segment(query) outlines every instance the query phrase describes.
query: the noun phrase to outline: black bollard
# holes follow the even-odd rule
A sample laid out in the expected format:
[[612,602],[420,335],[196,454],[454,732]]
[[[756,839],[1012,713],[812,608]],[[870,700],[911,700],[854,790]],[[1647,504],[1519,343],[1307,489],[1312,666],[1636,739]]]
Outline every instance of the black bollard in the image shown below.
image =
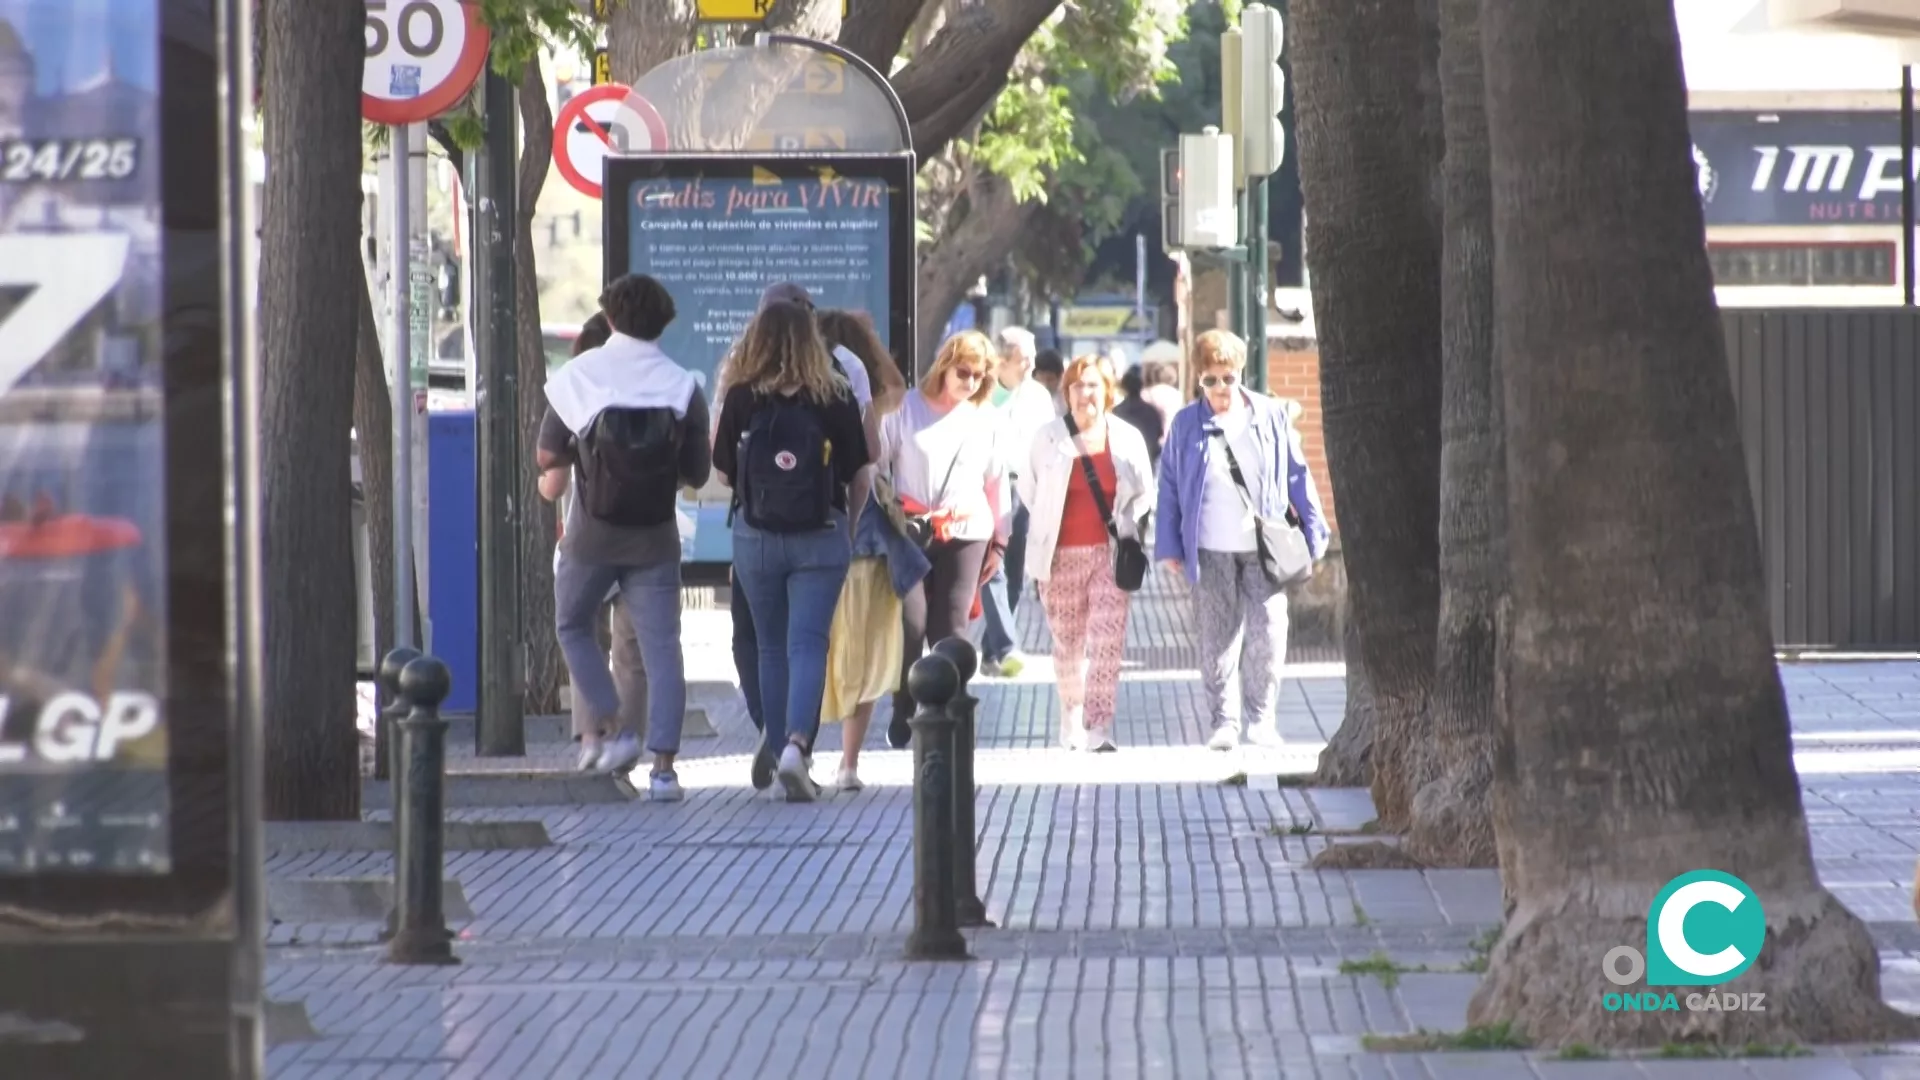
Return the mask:
[[444,663],[428,655],[409,662],[402,671],[401,687],[412,708],[400,727],[406,754],[405,801],[396,805],[395,895],[398,907],[398,930],[389,945],[388,962],[404,964],[455,964],[443,910],[444,830],[443,816],[446,721],[439,716],[439,706],[450,691],[451,675]]
[[951,661],[936,654],[920,658],[909,671],[908,690],[920,707],[911,721],[914,770],[914,926],[906,941],[905,956],[912,960],[968,959],[967,943],[958,928],[954,886],[952,753],[954,723],[947,708],[959,689],[959,673]]
[[[379,711],[376,723],[376,778],[392,781],[405,770],[395,724],[407,714],[408,708],[400,687],[400,675],[406,664],[422,655],[410,647],[399,647],[389,651],[378,666],[377,682],[386,700],[386,706]],[[397,795],[393,801],[396,808],[399,802]]]
[[978,668],[978,654],[970,642],[960,638],[948,638],[938,643],[931,652],[953,662],[959,677],[959,688],[948,709],[955,722],[953,768],[953,812],[956,908],[958,924],[963,927],[992,927],[983,903],[978,895],[976,865],[977,842],[975,762],[977,698],[970,695],[969,684]]
[[[399,736],[399,724],[409,712],[408,700],[401,687],[401,674],[406,665],[422,654],[408,646],[392,649],[383,659],[377,673],[377,680],[386,700],[386,706],[378,713],[376,744],[376,777],[389,780],[391,813],[394,824],[394,863],[397,873],[400,857],[398,822],[405,763],[402,740]],[[398,898],[396,877],[396,892],[378,941],[389,941],[398,930]]]

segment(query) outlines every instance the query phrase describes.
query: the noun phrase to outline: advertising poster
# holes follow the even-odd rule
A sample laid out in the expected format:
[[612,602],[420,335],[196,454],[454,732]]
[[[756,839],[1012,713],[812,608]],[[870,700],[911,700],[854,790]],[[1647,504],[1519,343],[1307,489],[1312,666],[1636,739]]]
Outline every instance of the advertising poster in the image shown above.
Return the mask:
[[[659,341],[664,352],[695,374],[712,404],[717,370],[754,315],[762,292],[770,284],[789,280],[806,287],[818,309],[840,309],[868,314],[884,346],[896,352],[912,346],[913,201],[911,159],[903,156],[763,159],[655,155],[607,160],[608,277],[640,272],[659,279],[673,295],[677,314]],[[682,544],[685,561],[708,564],[731,562],[730,493],[716,478],[683,509],[695,525]]]
[[165,537],[157,0],[0,0],[0,614],[0,874],[164,874],[171,868],[167,769]]

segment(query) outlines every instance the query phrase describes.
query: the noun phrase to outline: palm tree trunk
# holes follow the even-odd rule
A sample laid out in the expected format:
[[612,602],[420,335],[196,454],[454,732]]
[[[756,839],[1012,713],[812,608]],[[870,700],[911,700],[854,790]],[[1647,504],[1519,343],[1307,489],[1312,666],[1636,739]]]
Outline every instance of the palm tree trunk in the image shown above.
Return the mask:
[[1291,9],[1303,193],[1309,205],[1326,452],[1339,506],[1351,606],[1376,711],[1372,787],[1381,828],[1398,832],[1408,824],[1412,799],[1409,765],[1432,691],[1439,592],[1438,551],[1440,361],[1439,232],[1431,210],[1433,163],[1421,71],[1426,49],[1416,0],[1296,0]]
[[[1514,907],[1468,1015],[1472,1024],[1511,1022],[1537,1044],[1650,1045],[1701,1035],[1725,1044],[1859,1042],[1913,1037],[1917,1024],[1881,1002],[1877,951],[1863,924],[1820,885],[1814,869],[1768,622],[1755,523],[1691,165],[1679,37],[1671,0],[1486,0],[1483,25],[1492,165],[1496,341],[1506,408],[1512,619],[1508,682],[1511,742],[1495,759],[1495,819]],[[1653,897],[1672,877],[1704,867],[1736,875],[1757,891],[1768,927],[1755,964],[1726,988],[1765,994],[1766,1012],[1605,1012],[1600,957],[1618,945],[1643,946]]]
[[538,58],[528,61],[517,92],[523,140],[518,177],[518,202],[514,236],[516,324],[518,361],[520,444],[528,456],[520,470],[523,517],[521,545],[522,630],[527,656],[524,708],[528,714],[556,712],[565,671],[554,630],[553,561],[557,524],[553,505],[539,495],[532,455],[546,408],[544,388],[547,366],[541,324],[538,277],[533,236],[533,221],[550,164],[553,122]]
[[1505,465],[1493,376],[1493,253],[1484,75],[1480,51],[1480,0],[1441,0],[1441,89],[1445,147],[1443,163],[1444,259],[1442,268],[1443,356],[1440,545],[1441,593],[1430,733],[1423,741],[1411,825],[1403,843],[1407,852],[1428,866],[1483,867],[1497,865],[1489,797],[1495,736],[1494,703],[1497,616],[1505,585]]
[[341,285],[364,275],[357,249],[361,160],[360,80],[364,50],[364,2],[274,3],[265,8],[264,51],[274,82],[264,101],[265,151],[269,166],[264,192],[259,299],[263,380],[261,411],[265,534],[266,678],[269,706],[265,721],[265,813],[272,820],[356,819],[359,815],[359,755],[355,713],[356,597],[351,528],[350,428],[353,420],[354,358],[360,313],[356,290]]

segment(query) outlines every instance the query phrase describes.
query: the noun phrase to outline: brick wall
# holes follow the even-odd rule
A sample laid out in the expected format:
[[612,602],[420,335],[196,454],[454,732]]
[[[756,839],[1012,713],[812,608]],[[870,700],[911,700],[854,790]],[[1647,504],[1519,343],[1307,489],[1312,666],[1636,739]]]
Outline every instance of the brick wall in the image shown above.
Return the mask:
[[1331,527],[1337,529],[1334,507],[1334,496],[1326,465],[1320,398],[1317,348],[1288,348],[1276,340],[1268,355],[1268,388],[1275,397],[1292,399],[1300,403],[1303,411],[1295,424],[1301,435],[1306,457]]

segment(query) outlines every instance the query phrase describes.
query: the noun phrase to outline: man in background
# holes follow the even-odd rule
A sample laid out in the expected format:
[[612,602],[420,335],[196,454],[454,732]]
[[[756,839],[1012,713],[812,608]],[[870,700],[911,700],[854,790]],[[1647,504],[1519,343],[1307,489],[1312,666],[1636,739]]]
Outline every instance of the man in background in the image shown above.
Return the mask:
[[[1033,377],[1037,353],[1034,335],[1022,327],[1006,327],[997,336],[1000,358],[990,404],[1001,413],[1003,448],[1011,481],[1025,468],[1034,437],[1041,428],[1059,415],[1053,392]],[[1019,651],[1015,618],[1024,584],[1024,561],[1029,514],[1016,495],[1007,551],[983,592],[982,672],[990,676],[1017,677],[1026,662]]]

